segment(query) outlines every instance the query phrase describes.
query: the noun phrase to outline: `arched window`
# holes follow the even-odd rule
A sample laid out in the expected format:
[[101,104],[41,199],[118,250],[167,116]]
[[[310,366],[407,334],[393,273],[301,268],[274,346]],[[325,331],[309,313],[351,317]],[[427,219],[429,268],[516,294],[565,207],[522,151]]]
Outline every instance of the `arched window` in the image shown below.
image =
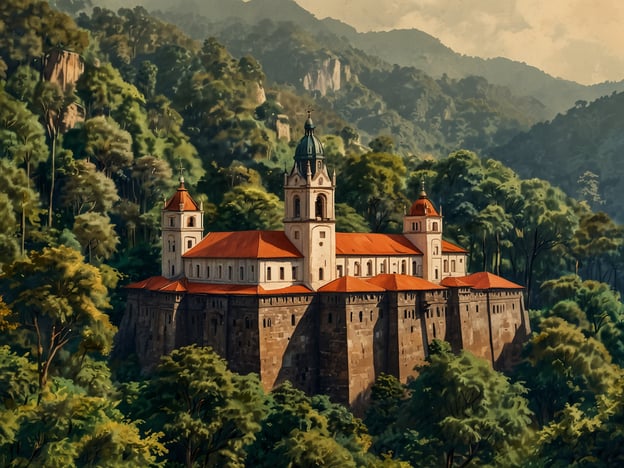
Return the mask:
[[244,280],[244,268],[245,267],[241,266],[239,268],[239,278],[241,281]]
[[210,278],[210,266],[207,266],[206,269],[206,277],[209,278]]
[[195,217],[193,216],[188,219],[187,224],[188,227],[194,227],[195,225]]
[[326,218],[325,212],[326,208],[326,201],[325,196],[321,194],[317,196],[315,204],[315,217],[318,218],[322,218],[320,219]]
[[356,262],[354,266],[354,275],[356,276],[360,276],[360,263],[358,262]]
[[401,263],[401,274],[405,275],[406,273],[406,262],[404,259]]
[[455,260],[451,260],[451,272],[455,272],[456,270],[456,262]]
[[193,244],[193,241],[192,240],[188,240],[187,243],[187,249],[188,249],[192,248]]
[[300,199],[297,195],[293,199],[293,215],[296,219],[297,218],[301,217],[301,204]]
[[372,261],[369,260],[367,263],[367,276],[372,276]]
[[233,274],[233,270],[232,266],[228,266],[228,280],[232,280]]
[[433,222],[432,225],[432,231],[438,231],[438,224],[437,222]]
[[412,264],[412,274],[415,275],[417,274],[417,265],[416,261],[413,261]]
[[380,265],[380,273],[382,273],[382,274],[386,272],[385,263],[385,259]]
[[360,311],[359,314],[359,321],[362,322],[363,320],[363,311]]
[[196,265],[196,276],[199,277],[200,277],[200,265],[198,265],[200,264]]
[[267,272],[266,277],[267,275],[267,281],[270,281],[272,279],[271,276],[271,267],[267,267]]
[[448,272],[448,260],[444,260],[443,263],[443,270],[444,272]]

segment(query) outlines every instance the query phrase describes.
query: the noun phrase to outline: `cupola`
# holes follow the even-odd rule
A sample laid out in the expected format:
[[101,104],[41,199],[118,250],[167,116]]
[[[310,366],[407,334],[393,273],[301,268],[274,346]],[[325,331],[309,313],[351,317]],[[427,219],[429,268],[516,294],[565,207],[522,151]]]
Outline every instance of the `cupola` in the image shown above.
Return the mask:
[[299,174],[304,177],[308,174],[308,169],[313,177],[319,167],[318,162],[324,160],[324,152],[322,144],[318,138],[314,134],[315,126],[311,118],[311,112],[308,110],[308,116],[305,122],[304,129],[304,135],[296,147],[295,156],[295,161]]
[[164,211],[200,211],[201,209],[193,199],[188,192],[184,185],[184,177],[181,175],[179,180],[180,184],[176,192],[170,200],[165,202]]
[[425,190],[424,183],[424,178],[421,181],[421,191],[418,198],[412,205],[409,212],[409,216],[440,216],[432,203],[429,199]]

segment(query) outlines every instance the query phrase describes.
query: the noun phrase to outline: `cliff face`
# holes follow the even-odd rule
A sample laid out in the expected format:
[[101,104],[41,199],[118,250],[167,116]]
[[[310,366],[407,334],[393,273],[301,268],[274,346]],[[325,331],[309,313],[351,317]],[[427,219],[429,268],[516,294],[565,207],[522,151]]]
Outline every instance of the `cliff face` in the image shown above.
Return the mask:
[[338,58],[328,58],[315,61],[313,69],[304,75],[302,82],[304,88],[309,91],[319,91],[322,96],[326,95],[328,91],[337,91],[341,89],[341,83],[351,80],[350,68],[347,65],[343,66]]
[[[63,50],[52,50],[45,58],[43,72],[43,79],[52,83],[58,84],[63,93],[68,93],[75,87],[76,83],[84,72],[84,63],[79,54]],[[49,111],[47,116],[46,123],[47,130],[50,135],[56,132],[63,133],[74,127],[78,123],[84,121],[85,117],[84,110],[78,103],[74,102],[69,104],[60,111],[60,115],[55,111]]]
[[266,101],[266,96],[264,88],[261,82],[253,82],[250,86],[250,95],[254,101],[254,103],[258,106],[262,104]]

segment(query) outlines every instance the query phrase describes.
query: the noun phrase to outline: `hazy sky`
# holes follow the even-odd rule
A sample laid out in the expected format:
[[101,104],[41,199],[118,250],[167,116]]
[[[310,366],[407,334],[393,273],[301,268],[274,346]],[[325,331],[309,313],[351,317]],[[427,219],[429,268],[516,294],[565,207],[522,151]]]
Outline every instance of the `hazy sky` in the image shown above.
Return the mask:
[[503,56],[533,65],[553,75],[587,84],[609,80],[618,81],[624,79],[624,1],[620,0],[294,0],[300,5],[320,18],[331,17],[344,21],[360,31],[416,28],[435,36],[456,52],[483,57]]

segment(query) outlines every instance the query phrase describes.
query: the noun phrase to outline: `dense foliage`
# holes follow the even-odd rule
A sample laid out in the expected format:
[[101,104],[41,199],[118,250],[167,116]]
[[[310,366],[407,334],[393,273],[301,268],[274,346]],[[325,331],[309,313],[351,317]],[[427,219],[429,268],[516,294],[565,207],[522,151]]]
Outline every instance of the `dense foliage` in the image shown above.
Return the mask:
[[[249,54],[237,59],[214,38],[200,44],[140,8],[111,11],[99,8],[75,21],[39,0],[6,0],[0,7],[0,30],[21,32],[0,38],[0,360],[0,466],[419,466],[505,465],[614,466],[623,463],[623,307],[621,299],[624,232],[605,213],[593,212],[592,200],[576,201],[543,179],[524,180],[503,164],[462,149],[436,161],[401,154],[395,135],[372,135],[368,148],[358,144],[358,130],[331,111],[318,111],[328,164],[338,172],[337,225],[340,230],[398,231],[404,211],[421,189],[421,179],[445,217],[445,233],[471,251],[470,268],[497,272],[527,286],[528,299],[541,310],[533,312],[534,334],[525,347],[523,364],[507,377],[468,353],[452,354],[444,343],[435,342],[418,378],[406,385],[384,375],[371,390],[371,407],[363,420],[323,396],[309,397],[287,383],[269,393],[263,390],[256,375],[236,376],[212,350],[189,346],[167,355],[149,378],[141,376],[130,360],[121,363],[109,358],[123,307],[121,285],[158,272],[160,206],[176,185],[174,173],[182,172],[193,195],[203,203],[208,229],[280,228],[283,166],[292,164],[292,146],[277,137],[271,118],[287,109],[302,109],[313,103],[311,96],[287,87],[268,88],[263,67]],[[42,69],[52,55],[70,51],[82,54],[85,70],[75,84],[42,79]],[[390,70],[405,85],[423,80],[435,89],[444,85],[407,68]],[[456,93],[459,86],[477,86],[486,94],[498,92],[479,80],[447,84]],[[60,117],[71,107],[82,117],[68,130]],[[381,79],[361,64],[371,82]],[[292,129],[295,140],[302,131],[296,124]],[[483,113],[471,128],[489,117]]]
[[505,145],[492,151],[492,155],[510,166],[524,177],[537,175],[562,187],[569,194],[587,202],[594,210],[603,210],[619,222],[624,221],[624,210],[620,201],[622,197],[622,178],[624,174],[619,156],[624,149],[624,138],[621,130],[624,123],[624,93],[615,93],[590,103],[580,100],[564,114],[558,114],[552,121],[538,124],[532,127],[530,131],[520,134],[512,139]]

